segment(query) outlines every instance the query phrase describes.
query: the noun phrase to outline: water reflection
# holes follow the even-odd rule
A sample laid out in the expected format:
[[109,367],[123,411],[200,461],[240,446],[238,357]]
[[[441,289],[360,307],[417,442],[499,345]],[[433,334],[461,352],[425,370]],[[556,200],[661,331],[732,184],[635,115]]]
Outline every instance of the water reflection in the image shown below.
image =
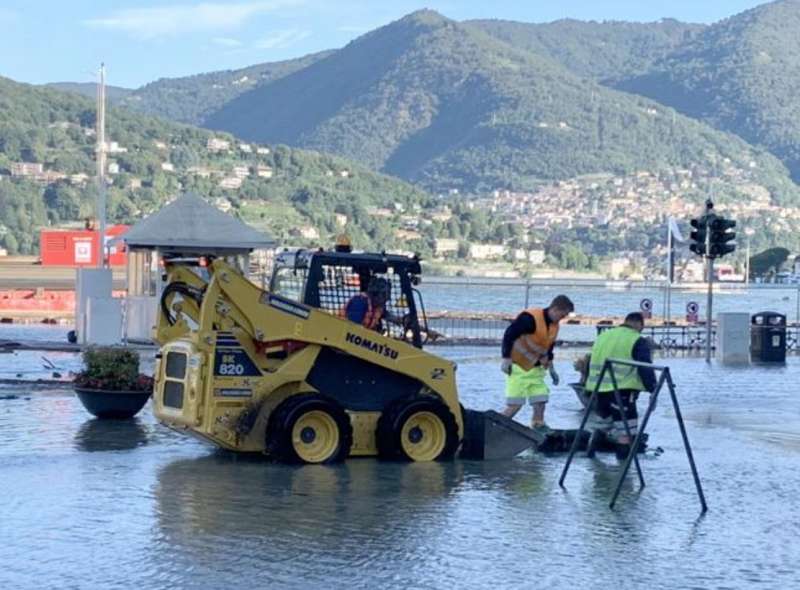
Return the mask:
[[393,530],[392,516],[424,510],[449,496],[463,482],[463,465],[459,462],[406,464],[382,463],[371,459],[351,460],[343,464],[330,466],[320,465],[292,466],[276,464],[260,459],[240,457],[220,452],[203,457],[172,462],[159,471],[156,491],[159,519],[164,531],[184,535],[213,530],[218,534],[261,534],[280,535],[282,530],[298,531],[324,521],[328,527],[348,523],[362,530]]
[[94,452],[128,450],[147,444],[147,430],[138,419],[109,421],[111,420],[92,419],[84,422],[78,430],[74,438],[75,445],[79,450],[87,452]]

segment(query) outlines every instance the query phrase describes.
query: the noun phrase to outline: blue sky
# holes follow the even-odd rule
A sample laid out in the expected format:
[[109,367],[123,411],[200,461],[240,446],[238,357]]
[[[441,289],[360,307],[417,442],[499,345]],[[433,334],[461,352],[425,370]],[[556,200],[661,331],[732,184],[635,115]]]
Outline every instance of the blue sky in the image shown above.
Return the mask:
[[711,23],[762,3],[754,0],[675,0],[664,4],[639,0],[499,0],[490,3],[485,0],[232,0],[120,0],[110,1],[74,0],[1,0],[0,15],[0,75],[24,82],[93,81],[100,61],[107,62],[109,84],[135,87],[162,77],[175,77],[290,58],[325,49],[340,47],[361,34],[420,8],[432,8],[453,19],[496,18],[533,22],[545,22],[565,17],[587,20],[615,20],[654,21],[666,16],[685,21]]

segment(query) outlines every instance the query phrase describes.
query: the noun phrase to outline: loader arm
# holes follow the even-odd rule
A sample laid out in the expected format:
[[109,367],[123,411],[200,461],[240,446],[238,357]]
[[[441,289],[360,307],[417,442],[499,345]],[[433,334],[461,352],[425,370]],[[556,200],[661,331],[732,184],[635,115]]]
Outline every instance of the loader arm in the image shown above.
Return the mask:
[[[207,282],[186,266],[178,265],[170,265],[167,272],[167,284],[160,298],[153,339],[160,345],[179,337],[188,334],[191,330],[190,321],[197,325],[200,315],[200,302],[193,298],[182,294],[179,304],[175,301],[180,293],[174,286],[179,285],[185,285],[196,291],[204,291],[207,287]],[[174,311],[175,317],[170,316]]]

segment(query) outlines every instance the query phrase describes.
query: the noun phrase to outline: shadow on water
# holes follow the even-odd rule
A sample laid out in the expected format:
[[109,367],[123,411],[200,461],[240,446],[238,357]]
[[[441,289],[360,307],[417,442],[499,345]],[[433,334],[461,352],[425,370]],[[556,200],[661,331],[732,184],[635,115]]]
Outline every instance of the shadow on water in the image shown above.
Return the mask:
[[147,430],[138,419],[122,420],[113,420],[91,419],[83,423],[75,435],[74,439],[75,447],[82,451],[89,452],[116,451],[133,449],[148,443]]

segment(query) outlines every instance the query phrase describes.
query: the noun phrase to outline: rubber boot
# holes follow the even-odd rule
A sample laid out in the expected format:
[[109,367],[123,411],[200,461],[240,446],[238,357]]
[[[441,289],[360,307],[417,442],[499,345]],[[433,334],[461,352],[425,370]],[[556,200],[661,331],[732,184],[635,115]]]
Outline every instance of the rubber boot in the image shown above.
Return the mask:
[[588,442],[587,447],[586,454],[587,458],[594,458],[596,453],[596,448],[600,438],[601,434],[599,430],[594,430],[591,435]]
[[627,458],[631,450],[632,446],[630,443],[615,443],[615,453],[618,460],[623,461]]

